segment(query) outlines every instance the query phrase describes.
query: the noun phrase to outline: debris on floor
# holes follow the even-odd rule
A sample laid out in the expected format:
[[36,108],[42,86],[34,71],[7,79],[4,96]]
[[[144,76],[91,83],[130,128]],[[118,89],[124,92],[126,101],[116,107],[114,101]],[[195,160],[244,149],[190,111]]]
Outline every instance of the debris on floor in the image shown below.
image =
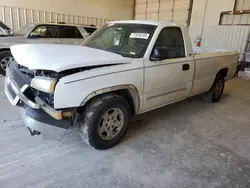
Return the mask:
[[249,81],[250,79],[250,68],[245,68],[244,71],[239,71],[238,73],[238,77],[247,81]]

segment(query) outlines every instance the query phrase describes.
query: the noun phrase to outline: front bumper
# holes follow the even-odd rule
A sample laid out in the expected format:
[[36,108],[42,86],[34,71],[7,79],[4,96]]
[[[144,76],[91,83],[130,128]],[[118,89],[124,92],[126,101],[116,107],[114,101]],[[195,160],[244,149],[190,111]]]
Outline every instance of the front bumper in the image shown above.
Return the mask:
[[[31,88],[29,88],[29,83],[27,82],[21,77],[13,71],[10,71],[8,67],[6,71],[5,84],[5,93],[8,99],[12,105],[21,107],[21,113],[22,119],[31,132],[40,132],[46,138],[54,140],[60,140],[63,136],[65,131],[70,127],[71,121],[67,118],[63,119],[63,112],[54,109],[44,102],[41,98],[37,97],[33,99],[26,95],[26,91]],[[18,83],[15,80],[17,79]]]
[[52,117],[46,113],[41,109],[34,109],[25,104],[23,104],[21,108],[21,115],[22,119],[27,127],[29,128],[30,132],[35,130],[36,131],[42,133],[42,134],[46,139],[55,140],[60,140],[63,138],[65,131],[69,128],[70,124],[70,120],[66,119],[61,120],[57,120]]

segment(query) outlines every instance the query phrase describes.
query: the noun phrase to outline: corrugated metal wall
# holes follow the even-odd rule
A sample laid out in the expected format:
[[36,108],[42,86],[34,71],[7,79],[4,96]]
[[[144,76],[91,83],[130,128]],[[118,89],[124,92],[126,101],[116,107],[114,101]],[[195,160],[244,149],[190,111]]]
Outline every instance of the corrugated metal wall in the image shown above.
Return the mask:
[[109,21],[111,20],[106,19],[96,18],[90,17],[86,17],[77,15],[73,15],[54,12],[48,12],[44,11],[21,8],[20,8],[5,6],[0,6],[0,20],[1,20],[7,25],[14,30],[18,29],[22,26],[28,23],[41,22],[52,22],[56,23],[59,22],[63,22],[73,24],[86,24],[88,25],[93,24],[97,26],[100,26]]
[[40,10],[48,12],[64,13],[64,14],[84,16],[88,17],[101,18],[109,19],[113,20],[128,19],[133,19],[133,0],[0,0],[0,5],[7,6],[23,8],[29,9]]
[[178,23],[183,25],[187,25],[188,18],[189,14],[190,0],[136,0],[135,11],[135,19],[144,20],[160,20],[173,22]]
[[250,14],[234,14],[236,15],[230,14],[223,14],[221,17],[220,24],[223,25],[250,25]]
[[[235,50],[241,53],[241,57],[242,59],[243,55],[248,38],[250,30],[250,26],[204,26],[201,43],[201,47],[208,48],[214,48],[228,50]],[[201,34],[200,31],[201,28],[199,26],[197,27],[193,27],[193,26],[189,28],[190,35],[193,42],[197,36]]]
[[[191,22],[189,29],[189,31],[192,42],[194,42],[197,36],[201,36],[201,47],[208,48],[215,48],[227,50],[235,50],[241,53],[241,59],[242,59],[245,49],[250,29],[250,25],[248,26],[250,19],[249,15],[233,15],[229,14],[222,17],[221,24],[228,24],[226,25],[219,25],[222,12],[233,11],[234,9],[239,10],[245,10],[250,9],[250,0],[194,0]],[[239,25],[233,25],[237,23]]]

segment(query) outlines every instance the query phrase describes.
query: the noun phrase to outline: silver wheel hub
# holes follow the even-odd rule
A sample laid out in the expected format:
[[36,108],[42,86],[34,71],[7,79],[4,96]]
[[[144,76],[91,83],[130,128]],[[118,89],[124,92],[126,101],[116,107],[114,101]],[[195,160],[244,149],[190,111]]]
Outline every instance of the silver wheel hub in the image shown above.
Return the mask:
[[110,140],[114,138],[119,134],[122,129],[124,125],[124,115],[122,111],[120,109],[116,108],[111,108],[113,109],[109,109],[107,112],[106,111],[102,117],[98,126],[98,133],[101,138],[105,140]]
[[4,57],[1,61],[0,63],[1,69],[6,70],[7,67],[9,63],[13,62],[14,60],[14,58],[12,57]]

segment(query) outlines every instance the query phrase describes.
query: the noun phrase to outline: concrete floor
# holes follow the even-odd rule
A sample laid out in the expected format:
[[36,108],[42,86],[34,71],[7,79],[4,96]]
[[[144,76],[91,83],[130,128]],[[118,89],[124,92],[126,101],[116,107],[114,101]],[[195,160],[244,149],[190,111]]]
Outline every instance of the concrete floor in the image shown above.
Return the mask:
[[84,144],[75,130],[70,130],[61,143],[52,141],[44,140],[41,136],[31,137],[20,119],[18,108],[12,107],[7,100],[3,92],[3,76],[0,80],[0,179],[0,188],[57,187],[71,187],[76,188],[99,187],[110,188],[115,187],[128,188],[141,187],[186,188],[243,187],[250,188],[250,82],[235,79],[228,83],[221,102],[216,104],[205,103],[197,97],[168,106],[142,115],[134,119],[126,137],[118,146],[106,151],[97,151]]

